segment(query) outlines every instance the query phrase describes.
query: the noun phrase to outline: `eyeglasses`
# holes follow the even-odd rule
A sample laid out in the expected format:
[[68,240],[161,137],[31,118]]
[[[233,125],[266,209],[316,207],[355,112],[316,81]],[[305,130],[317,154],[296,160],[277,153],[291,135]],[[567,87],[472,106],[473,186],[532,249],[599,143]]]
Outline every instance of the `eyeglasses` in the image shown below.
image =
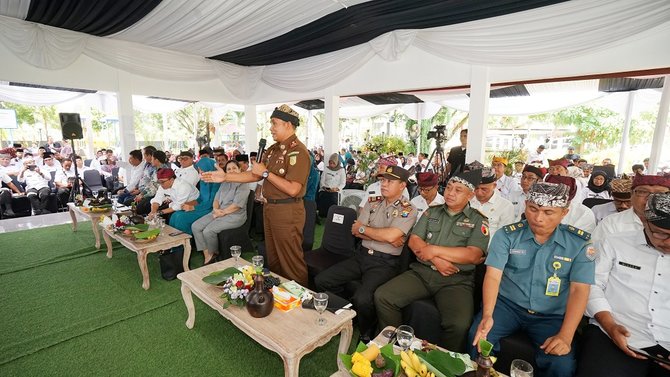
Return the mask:
[[666,193],[669,191],[661,192],[652,192],[647,190],[639,189],[635,189],[634,191],[633,189],[633,194],[638,197],[643,198],[648,198],[651,194],[660,193]]
[[160,184],[163,184],[169,181],[171,179],[167,179],[165,180],[158,180],[159,185]]

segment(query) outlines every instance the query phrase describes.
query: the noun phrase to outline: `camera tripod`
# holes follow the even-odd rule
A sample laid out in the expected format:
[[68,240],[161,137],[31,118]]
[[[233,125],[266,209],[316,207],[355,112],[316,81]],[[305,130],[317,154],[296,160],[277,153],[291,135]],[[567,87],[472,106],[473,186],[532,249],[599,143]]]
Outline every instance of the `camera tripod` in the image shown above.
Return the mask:
[[77,166],[76,161],[76,155],[74,145],[74,140],[70,139],[73,151],[70,157],[74,168],[75,177],[70,190],[70,194],[67,202],[76,202],[76,195],[82,193],[82,189],[80,186],[80,182],[84,189],[88,189],[90,193],[90,188],[86,184],[79,175]]
[[448,175],[446,171],[446,159],[442,145],[441,140],[436,140],[436,147],[432,152],[428,160],[428,165],[426,171],[430,170],[432,168],[433,172],[438,175],[438,186],[445,187],[447,182]]

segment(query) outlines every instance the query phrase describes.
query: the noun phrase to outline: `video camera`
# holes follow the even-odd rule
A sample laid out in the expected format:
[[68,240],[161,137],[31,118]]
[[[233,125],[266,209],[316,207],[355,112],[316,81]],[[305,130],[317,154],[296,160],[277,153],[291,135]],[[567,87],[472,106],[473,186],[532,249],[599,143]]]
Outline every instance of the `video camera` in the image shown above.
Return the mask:
[[427,136],[428,139],[435,139],[437,144],[441,144],[445,141],[446,137],[445,133],[446,125],[435,125],[434,130],[428,131]]

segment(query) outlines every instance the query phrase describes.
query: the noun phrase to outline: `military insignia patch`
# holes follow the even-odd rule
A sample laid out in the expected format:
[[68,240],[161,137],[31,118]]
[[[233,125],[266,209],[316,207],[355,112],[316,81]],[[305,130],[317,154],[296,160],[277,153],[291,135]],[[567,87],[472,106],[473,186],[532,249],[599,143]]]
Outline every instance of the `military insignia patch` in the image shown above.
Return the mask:
[[297,156],[295,155],[289,157],[289,164],[292,166],[296,164],[297,162]]
[[279,174],[283,175],[285,172],[286,171],[282,168],[279,169]]
[[482,224],[481,229],[482,234],[486,236],[490,235],[489,234],[489,230],[488,225],[484,224]]
[[593,245],[589,245],[587,248],[586,252],[586,256],[589,260],[593,261],[597,258],[598,252],[597,254],[597,250]]

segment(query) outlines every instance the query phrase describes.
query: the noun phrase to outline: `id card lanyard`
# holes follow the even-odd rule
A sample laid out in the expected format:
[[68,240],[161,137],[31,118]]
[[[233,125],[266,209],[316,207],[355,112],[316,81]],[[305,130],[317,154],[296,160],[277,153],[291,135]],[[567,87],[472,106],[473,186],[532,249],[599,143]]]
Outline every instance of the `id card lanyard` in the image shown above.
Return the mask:
[[552,265],[554,269],[554,274],[548,278],[547,283],[545,295],[554,297],[558,296],[560,291],[561,279],[557,276],[557,272],[562,266],[560,262],[554,261]]

